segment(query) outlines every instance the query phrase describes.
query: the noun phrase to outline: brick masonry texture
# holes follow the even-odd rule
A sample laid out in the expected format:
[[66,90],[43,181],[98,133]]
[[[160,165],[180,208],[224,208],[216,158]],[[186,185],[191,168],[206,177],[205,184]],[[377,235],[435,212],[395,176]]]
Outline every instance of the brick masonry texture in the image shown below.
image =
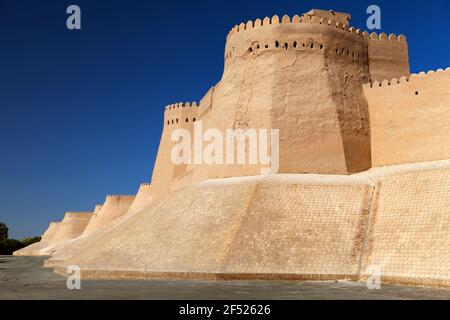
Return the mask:
[[81,266],[85,278],[255,279],[348,280],[366,279],[366,269],[374,264],[380,266],[384,282],[423,285],[448,286],[450,259],[448,248],[450,243],[450,198],[448,194],[450,183],[450,162],[444,162],[381,168],[352,176],[292,175],[231,179],[205,182],[176,191],[122,222],[115,228],[106,232],[67,260],[57,261],[53,266],[58,273],[64,274],[66,266],[74,264]]
[[377,181],[375,197],[371,213],[369,234],[363,262],[363,270],[372,265],[377,265],[381,267],[383,277],[393,282],[421,284],[450,285],[450,192],[450,169],[416,173],[409,173],[397,176],[382,178]]

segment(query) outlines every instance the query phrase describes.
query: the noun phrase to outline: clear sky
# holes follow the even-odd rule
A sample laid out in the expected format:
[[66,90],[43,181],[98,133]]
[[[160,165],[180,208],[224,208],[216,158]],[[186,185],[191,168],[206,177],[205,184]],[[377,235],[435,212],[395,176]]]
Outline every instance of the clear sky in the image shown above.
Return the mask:
[[[103,203],[106,194],[135,194],[139,184],[150,180],[162,128],[164,105],[181,101],[198,101],[221,77],[226,33],[236,24],[278,14],[300,14],[312,8],[349,12],[353,17],[351,25],[365,30],[367,5],[376,4],[382,8],[382,32],[405,33],[409,41],[412,72],[448,67],[450,63],[450,4],[449,0],[409,1],[346,1],[218,0],[191,1],[97,0],[0,0],[0,220],[8,224],[11,237],[20,238],[42,234],[49,222],[61,220],[65,211],[90,211],[96,203]],[[82,31],[69,31],[66,27],[66,8],[72,4],[80,5],[82,12]]]

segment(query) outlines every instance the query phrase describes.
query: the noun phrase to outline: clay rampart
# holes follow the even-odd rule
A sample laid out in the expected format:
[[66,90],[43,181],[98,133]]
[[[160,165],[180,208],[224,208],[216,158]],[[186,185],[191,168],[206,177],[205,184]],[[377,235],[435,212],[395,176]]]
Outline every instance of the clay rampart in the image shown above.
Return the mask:
[[96,214],[95,218],[91,220],[91,221],[84,231],[82,235],[87,235],[105,227],[113,221],[126,213],[128,210],[135,197],[131,195],[107,195],[105,202],[98,212]]
[[58,229],[60,222],[51,222],[48,228],[42,236],[41,242],[50,242],[55,235]]
[[[235,57],[241,56],[245,53],[252,52],[256,50],[260,53],[280,48],[301,50],[303,45],[293,46],[297,44],[304,44],[309,39],[321,43],[325,50],[330,51],[344,48],[345,52],[349,52],[355,61],[363,63],[369,61],[371,80],[381,80],[387,77],[398,77],[409,74],[408,46],[404,35],[388,34],[384,33],[378,34],[374,32],[370,34],[369,33],[335,20],[324,17],[306,15],[302,17],[297,16],[292,17],[284,16],[280,22],[278,16],[246,22],[234,27],[228,35],[225,53],[225,69],[229,66]],[[365,46],[363,50],[353,47],[347,43],[349,38],[364,40]],[[327,43],[323,40],[333,33],[333,40]]]
[[188,125],[192,125],[196,121],[198,120],[199,108],[201,107],[195,102],[188,102],[182,103],[173,104],[166,106],[164,114],[164,125],[171,129]]
[[59,225],[56,233],[52,239],[51,242],[52,245],[66,240],[73,239],[81,235],[84,231],[90,220],[92,216],[92,212],[67,212],[64,218]]
[[431,71],[427,73],[423,72],[406,77],[390,79],[365,85],[364,89],[369,105],[371,128],[372,162],[374,166],[382,166],[406,163],[450,159],[450,110],[450,67],[446,70]]

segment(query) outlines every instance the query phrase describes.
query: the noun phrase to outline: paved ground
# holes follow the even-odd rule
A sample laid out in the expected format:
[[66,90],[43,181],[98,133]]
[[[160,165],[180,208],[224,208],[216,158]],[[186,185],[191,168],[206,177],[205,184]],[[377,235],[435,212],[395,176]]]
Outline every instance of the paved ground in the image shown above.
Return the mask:
[[320,282],[255,281],[208,282],[196,281],[82,281],[82,290],[72,290],[66,289],[66,279],[54,274],[51,270],[42,268],[44,258],[18,257],[0,257],[0,299],[143,299],[168,299],[172,300],[203,299],[247,299],[251,300],[266,299],[297,299],[301,300],[310,299],[450,299],[450,290],[442,290],[395,286],[383,286],[381,290],[367,290],[365,283],[342,282],[338,283]]

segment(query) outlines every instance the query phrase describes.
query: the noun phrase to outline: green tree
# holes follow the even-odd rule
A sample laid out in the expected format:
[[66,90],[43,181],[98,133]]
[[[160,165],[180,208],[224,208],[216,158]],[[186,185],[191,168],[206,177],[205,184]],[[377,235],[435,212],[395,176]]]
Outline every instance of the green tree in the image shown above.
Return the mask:
[[0,242],[5,242],[8,238],[8,229],[7,225],[1,222],[0,223]]
[[26,247],[30,245],[41,241],[41,237],[29,237],[31,238],[26,238],[22,240],[21,241],[22,245],[25,247]]
[[21,241],[20,241],[13,239],[8,239],[8,229],[7,225],[1,222],[0,223],[0,255],[11,255],[16,251],[21,249],[32,244],[40,241],[42,237],[34,237],[26,238]]
[[2,222],[0,222],[0,242],[3,242],[7,240],[8,238],[8,226]]
[[6,241],[2,242],[0,242],[0,255],[12,255],[13,253],[14,252],[23,248],[23,244],[20,241],[12,239],[7,239]]

